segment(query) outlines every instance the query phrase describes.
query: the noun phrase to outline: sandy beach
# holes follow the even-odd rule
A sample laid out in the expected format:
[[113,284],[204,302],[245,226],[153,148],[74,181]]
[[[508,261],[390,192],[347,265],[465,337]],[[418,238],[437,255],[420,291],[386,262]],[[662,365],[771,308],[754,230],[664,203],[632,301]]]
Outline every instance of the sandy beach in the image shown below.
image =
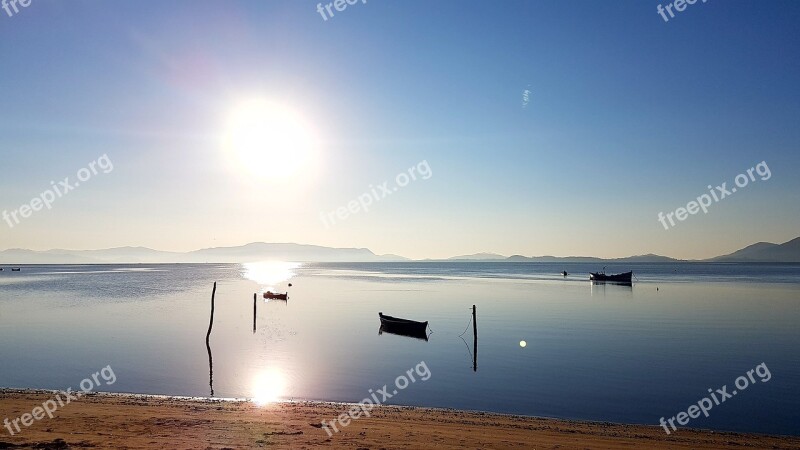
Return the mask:
[[[193,449],[287,448],[302,449],[322,447],[364,449],[425,448],[457,449],[468,448],[617,449],[643,448],[654,449],[705,449],[738,448],[790,449],[800,447],[800,438],[690,430],[681,430],[668,437],[660,427],[571,421],[435,409],[385,406],[374,409],[370,417],[358,419],[331,437],[320,427],[320,420],[331,419],[347,410],[350,405],[327,403],[279,403],[261,407],[248,402],[216,401],[164,397],[91,394],[60,408],[53,419],[45,417],[13,436],[4,428],[0,440],[0,448],[39,449],[93,448],[146,449],[156,448]],[[0,394],[0,414],[13,420],[54,396],[51,392],[37,391],[3,390]]]

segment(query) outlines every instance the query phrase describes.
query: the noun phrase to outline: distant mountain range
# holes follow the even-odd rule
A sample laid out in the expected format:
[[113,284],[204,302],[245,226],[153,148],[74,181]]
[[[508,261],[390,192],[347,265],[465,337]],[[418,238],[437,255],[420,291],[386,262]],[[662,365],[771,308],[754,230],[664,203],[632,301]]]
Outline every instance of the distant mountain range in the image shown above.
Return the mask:
[[476,254],[453,257],[446,259],[449,261],[482,261],[501,260],[505,260],[509,258],[502,255],[491,253],[478,253]]
[[782,244],[777,244],[764,242],[760,242],[749,246],[730,254],[711,259],[711,261],[718,262],[800,262],[800,237]]
[[508,261],[513,261],[522,262],[526,261],[537,262],[582,262],[586,263],[599,262],[622,262],[643,263],[666,262],[676,262],[681,260],[653,254],[642,255],[626,257],[622,258],[606,259],[594,257],[557,257],[551,256],[531,257],[527,257],[519,255],[515,255],[507,258]]
[[[361,262],[406,261],[411,260],[397,255],[377,255],[366,248],[337,248],[289,243],[252,243],[241,246],[208,248],[187,252],[167,252],[141,247],[125,247],[97,250],[69,250],[57,249],[45,251],[37,251],[22,249],[11,249],[0,252],[0,264],[81,264],[114,263],[237,263],[273,260],[308,262]],[[730,254],[704,260],[701,262],[800,262],[800,237],[782,244],[759,242]],[[461,261],[576,262],[596,263],[605,262],[649,263],[682,261],[669,257],[651,254],[612,259],[574,256],[566,257],[543,256],[531,257],[516,255],[508,257],[491,253],[480,253],[449,258],[443,261]]]
[[331,262],[339,261],[354,262],[391,261],[403,261],[408,259],[394,255],[377,255],[365,248],[337,248],[289,243],[251,243],[241,246],[208,248],[183,253],[161,251],[143,247],[125,247],[97,250],[67,250],[57,249],[45,251],[35,251],[23,249],[11,249],[0,252],[0,264],[82,264],[105,263],[238,263],[268,260]]

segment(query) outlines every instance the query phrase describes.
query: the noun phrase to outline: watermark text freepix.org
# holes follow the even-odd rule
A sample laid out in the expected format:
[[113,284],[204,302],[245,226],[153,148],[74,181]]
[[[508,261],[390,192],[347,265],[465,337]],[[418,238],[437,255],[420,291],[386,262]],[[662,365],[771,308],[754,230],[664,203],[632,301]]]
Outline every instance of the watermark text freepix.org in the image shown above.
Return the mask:
[[344,220],[351,215],[362,211],[367,212],[372,204],[385,198],[402,188],[417,180],[417,174],[423,180],[428,180],[432,175],[432,171],[426,159],[416,165],[411,167],[405,172],[399,173],[395,178],[395,187],[389,187],[389,181],[386,181],[376,187],[372,185],[369,186],[369,191],[348,202],[346,207],[342,206],[328,213],[320,212],[320,218],[327,229],[336,223],[336,219]]
[[695,404],[690,405],[686,412],[681,412],[665,421],[664,417],[660,417],[660,424],[668,435],[671,433],[667,423],[668,422],[674,432],[678,430],[675,424],[676,420],[680,426],[684,426],[688,424],[691,419],[698,418],[702,412],[706,418],[714,406],[718,406],[734,396],[748,388],[751,384],[755,386],[756,380],[753,374],[757,374],[763,384],[767,382],[771,379],[771,374],[766,364],[763,362],[755,368],[747,371],[746,376],[742,375],[737,378],[734,383],[737,389],[728,393],[727,384],[714,391],[710,388],[708,390],[711,398],[705,397]]
[[13,15],[20,12],[19,6],[26,8],[32,3],[32,0],[1,0],[0,5],[9,17],[13,17]]
[[416,382],[415,373],[423,381],[428,380],[431,376],[431,372],[425,362],[422,361],[415,367],[406,371],[406,374],[398,376],[395,380],[395,388],[389,394],[388,384],[375,391],[369,389],[370,396],[350,408],[347,413],[342,413],[328,424],[324,420],[320,423],[330,437],[333,435],[328,426],[332,427],[334,431],[338,433],[340,431],[336,425],[337,421],[342,427],[348,426],[352,420],[358,419],[363,415],[370,418],[370,411],[395,395],[401,390],[405,389],[412,383]]
[[[332,9],[336,9],[337,11],[342,12],[346,9],[348,5],[354,5],[360,1],[362,4],[366,4],[368,0],[337,0],[328,3],[323,7],[323,3],[318,3],[316,8],[322,17],[324,21],[327,21],[330,16],[331,19],[334,15]],[[327,16],[325,11],[327,10]]]
[[754,172],[758,174],[761,180],[765,181],[771,179],[771,172],[765,160],[743,173],[738,175],[734,178],[735,187],[728,188],[726,182],[715,188],[708,184],[709,193],[697,197],[696,201],[690,201],[685,207],[679,207],[675,211],[667,213],[666,215],[662,212],[658,212],[658,220],[663,226],[666,231],[671,227],[666,224],[667,219],[673,228],[676,224],[673,218],[677,218],[680,221],[685,221],[689,215],[697,214],[701,209],[705,215],[708,211],[708,207],[712,205],[712,198],[715,203],[737,192],[737,188],[744,188],[752,181],[757,181]]
[[34,212],[39,211],[44,207],[51,209],[55,200],[66,195],[71,191],[79,186],[81,182],[87,181],[99,173],[98,167],[105,175],[113,170],[113,164],[107,155],[108,154],[104,154],[96,160],[89,163],[87,167],[82,168],[78,170],[76,175],[79,181],[71,182],[69,176],[57,183],[51,180],[51,188],[46,190],[33,199],[29,202],[10,212],[3,210],[2,216],[4,221],[12,228],[20,223],[20,218],[24,219],[30,217]]
[[5,418],[3,424],[10,434],[12,436],[22,431],[20,424],[27,428],[37,421],[43,419],[45,415],[52,419],[59,407],[63,407],[74,400],[78,400],[82,395],[90,392],[101,385],[101,377],[107,386],[116,383],[116,376],[110,365],[109,365],[81,381],[79,385],[81,390],[80,392],[73,392],[71,387],[65,391],[61,391],[56,394],[55,399],[48,400],[33,409],[31,413],[26,413],[19,417],[12,420]]
[[[686,9],[687,5],[693,5],[699,1],[697,0],[675,0],[666,4],[666,8],[660,4],[657,7],[657,13],[662,17],[665,22],[669,22],[670,18],[675,18],[675,13],[673,12],[673,8],[678,12],[682,12]],[[707,0],[699,0],[703,3],[707,3]],[[668,13],[670,17],[667,17],[666,13]]]

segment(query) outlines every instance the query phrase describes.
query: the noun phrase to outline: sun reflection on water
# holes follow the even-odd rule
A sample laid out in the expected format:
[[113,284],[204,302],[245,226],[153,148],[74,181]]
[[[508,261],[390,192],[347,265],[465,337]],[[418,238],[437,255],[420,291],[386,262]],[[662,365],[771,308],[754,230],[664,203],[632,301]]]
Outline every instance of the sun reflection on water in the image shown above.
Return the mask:
[[252,400],[256,405],[263,406],[281,400],[286,393],[287,383],[286,378],[283,373],[276,369],[270,369],[257,374],[253,381],[252,392]]
[[303,265],[301,263],[277,261],[266,261],[262,262],[243,263],[242,276],[245,278],[255,282],[267,289],[275,288],[278,284],[289,280],[296,275],[296,270]]

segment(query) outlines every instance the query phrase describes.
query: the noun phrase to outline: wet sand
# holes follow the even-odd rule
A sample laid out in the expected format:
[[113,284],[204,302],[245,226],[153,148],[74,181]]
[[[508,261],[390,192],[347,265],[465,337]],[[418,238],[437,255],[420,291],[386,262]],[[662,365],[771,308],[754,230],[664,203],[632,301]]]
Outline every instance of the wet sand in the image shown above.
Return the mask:
[[[261,407],[248,402],[234,401],[214,401],[148,396],[128,396],[105,394],[90,394],[60,408],[53,419],[45,417],[13,436],[4,428],[0,428],[0,448],[38,449],[97,448],[133,449],[168,448],[172,449],[327,448],[376,449],[419,448],[456,449],[468,448],[527,449],[708,449],[741,448],[786,449],[800,448],[800,438],[682,429],[668,437],[661,427],[572,421],[436,409],[396,407],[386,406],[373,409],[370,417],[362,417],[330,436],[320,427],[320,420],[329,421],[348,410],[351,405],[327,403],[279,403]],[[0,419],[19,417],[53,397],[53,393],[41,391],[0,390]]]

